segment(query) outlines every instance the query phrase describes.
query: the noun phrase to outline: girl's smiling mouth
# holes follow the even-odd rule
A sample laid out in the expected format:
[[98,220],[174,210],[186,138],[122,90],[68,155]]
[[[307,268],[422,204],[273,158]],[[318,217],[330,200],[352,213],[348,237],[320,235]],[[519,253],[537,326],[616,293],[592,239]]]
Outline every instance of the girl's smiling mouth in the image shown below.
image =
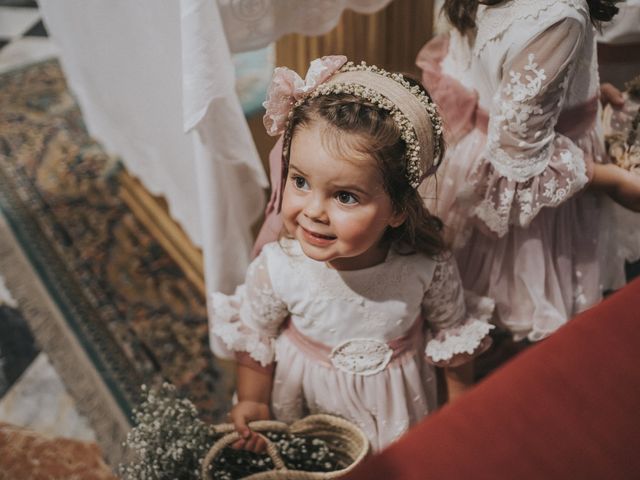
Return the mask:
[[305,240],[309,243],[318,246],[325,246],[330,244],[335,241],[337,237],[333,235],[325,235],[308,230],[300,225],[300,227],[303,233]]

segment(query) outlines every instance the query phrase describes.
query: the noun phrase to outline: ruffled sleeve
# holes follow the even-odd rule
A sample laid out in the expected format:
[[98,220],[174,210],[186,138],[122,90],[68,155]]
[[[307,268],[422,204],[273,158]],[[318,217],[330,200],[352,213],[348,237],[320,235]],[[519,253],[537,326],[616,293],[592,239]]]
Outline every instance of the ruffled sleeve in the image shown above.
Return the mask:
[[209,313],[210,339],[211,348],[216,356],[229,359],[234,358],[237,352],[246,352],[251,358],[265,367],[274,361],[274,348],[273,343],[283,322],[288,316],[287,306],[273,289],[268,269],[267,252],[263,251],[249,266],[245,284],[237,288],[233,295],[225,295],[217,292],[210,295]]
[[575,56],[584,37],[585,26],[577,19],[567,18],[556,23],[537,36],[505,61],[501,81],[490,110],[486,149],[483,156],[488,160],[479,163],[471,177],[481,200],[473,207],[473,214],[500,237],[506,234],[510,225],[526,227],[543,207],[556,207],[587,185],[590,170],[583,152],[567,137],[557,132],[556,128],[576,62]]
[[432,363],[445,364],[457,356],[462,354],[472,356],[480,352],[485,338],[494,327],[489,322],[494,312],[494,303],[490,298],[465,295],[456,263],[452,255],[436,264],[432,281],[423,299],[422,312],[429,328],[425,352],[427,357]]

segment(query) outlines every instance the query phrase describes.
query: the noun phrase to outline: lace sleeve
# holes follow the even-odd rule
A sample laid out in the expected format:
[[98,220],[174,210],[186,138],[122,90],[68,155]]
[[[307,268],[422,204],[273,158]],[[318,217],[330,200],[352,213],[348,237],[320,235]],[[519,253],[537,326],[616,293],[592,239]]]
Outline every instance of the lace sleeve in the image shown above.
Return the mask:
[[272,287],[265,253],[261,253],[249,266],[245,284],[239,287],[234,294],[229,296],[219,293],[210,294],[209,315],[211,348],[217,356],[224,358],[234,358],[234,352],[245,352],[264,367],[274,361],[273,341],[278,334],[282,323],[288,315],[287,305],[276,294]]
[[551,26],[532,40],[521,51],[505,62],[501,84],[491,107],[485,156],[488,161],[481,163],[472,176],[481,200],[472,213],[500,236],[506,234],[510,225],[527,226],[542,208],[557,206],[583,188],[588,181],[587,167],[583,152],[568,138],[556,132],[555,128],[567,93],[568,84],[577,59],[575,57],[584,38],[584,26],[577,19],[567,18]]
[[422,310],[423,316],[427,322],[429,329],[426,347],[426,355],[430,361],[441,364],[451,360],[457,355],[462,354],[474,355],[481,345],[483,340],[494,326],[488,323],[493,313],[494,303],[491,299],[470,294],[465,295],[456,263],[452,256],[437,264],[431,284],[423,299]]

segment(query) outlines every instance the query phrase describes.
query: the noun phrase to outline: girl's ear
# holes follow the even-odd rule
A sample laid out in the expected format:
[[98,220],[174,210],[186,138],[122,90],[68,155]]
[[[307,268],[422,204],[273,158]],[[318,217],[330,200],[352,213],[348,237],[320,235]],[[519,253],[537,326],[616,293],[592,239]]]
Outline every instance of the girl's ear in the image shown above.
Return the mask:
[[407,217],[407,212],[403,211],[398,211],[393,214],[390,218],[388,224],[391,228],[396,228],[400,226],[406,221]]

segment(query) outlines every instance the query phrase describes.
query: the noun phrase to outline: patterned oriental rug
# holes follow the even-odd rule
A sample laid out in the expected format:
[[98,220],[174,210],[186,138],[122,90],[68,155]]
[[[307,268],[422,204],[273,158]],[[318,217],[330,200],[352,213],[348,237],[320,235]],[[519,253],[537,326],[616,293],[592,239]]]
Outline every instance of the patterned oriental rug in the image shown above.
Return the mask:
[[137,404],[140,384],[156,385],[167,379],[196,404],[206,421],[218,421],[229,408],[232,374],[214,360],[209,350],[205,300],[119,197],[118,171],[122,168],[88,135],[79,109],[68,90],[59,63],[52,60],[0,75],[0,208],[9,226],[0,232],[0,271],[20,305],[40,347],[47,353],[82,412],[88,417],[111,464],[117,463],[122,453],[120,445],[129,426],[132,410]]

